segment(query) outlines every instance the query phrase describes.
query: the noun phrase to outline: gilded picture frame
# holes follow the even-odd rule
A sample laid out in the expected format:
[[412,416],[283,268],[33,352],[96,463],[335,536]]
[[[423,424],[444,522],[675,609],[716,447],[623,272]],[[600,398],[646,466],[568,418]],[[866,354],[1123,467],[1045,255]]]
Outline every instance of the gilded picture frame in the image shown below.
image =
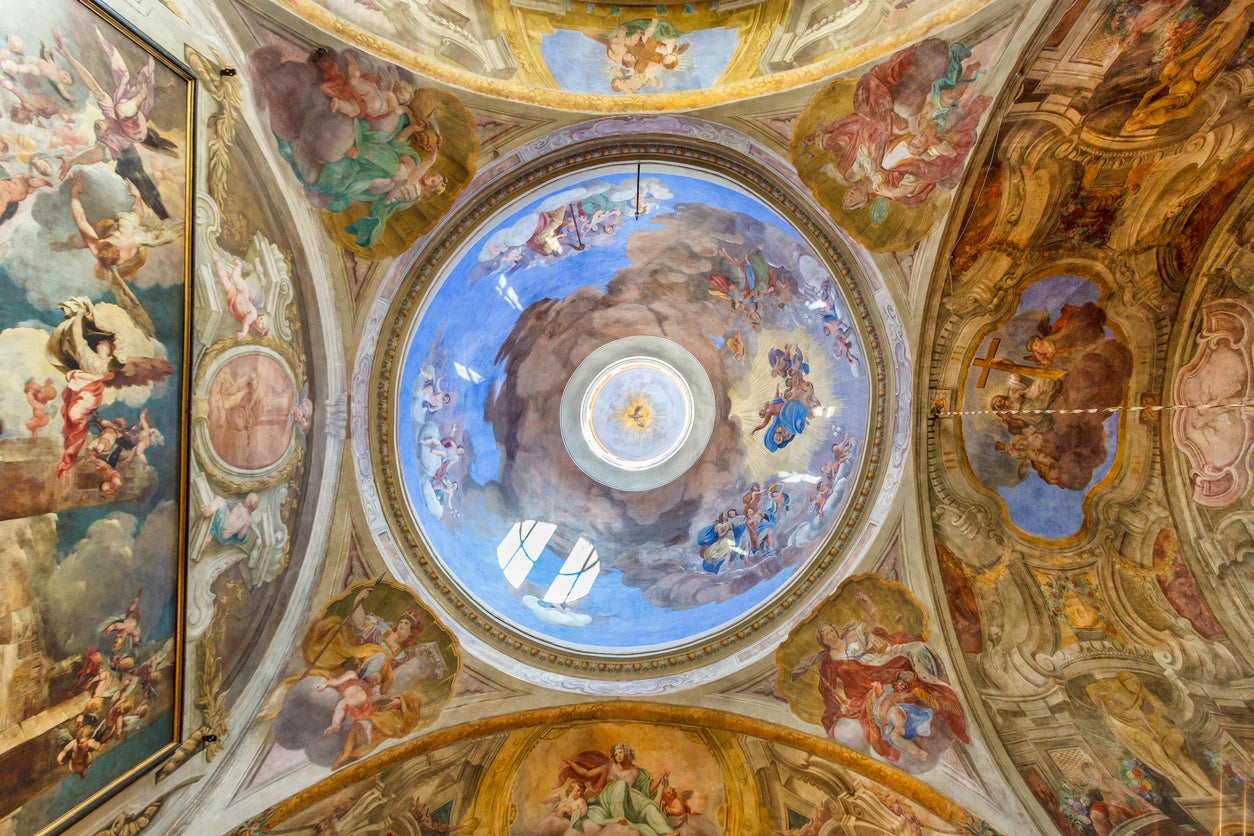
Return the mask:
[[190,409],[195,79],[190,71],[108,8],[86,0],[56,0],[6,15],[0,25],[0,200],[0,466],[0,570],[6,579],[0,605],[0,812],[20,834],[61,833],[174,751],[182,740],[183,650]]

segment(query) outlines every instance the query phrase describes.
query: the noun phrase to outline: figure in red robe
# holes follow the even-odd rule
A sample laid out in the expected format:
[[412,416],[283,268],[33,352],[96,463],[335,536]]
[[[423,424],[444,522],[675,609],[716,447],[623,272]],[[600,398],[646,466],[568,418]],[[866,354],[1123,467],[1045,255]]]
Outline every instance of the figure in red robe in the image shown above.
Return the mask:
[[122,308],[107,304],[95,306],[85,297],[75,297],[59,304],[67,318],[48,336],[47,353],[50,362],[66,374],[60,413],[62,419],[63,455],[56,469],[57,477],[64,477],[73,466],[86,443],[90,419],[104,401],[106,387],[136,386],[163,380],[175,370],[166,359],[131,355],[132,345],[119,346],[119,342],[132,343],[143,339],[134,321]]
[[883,221],[889,201],[907,205],[921,205],[937,187],[951,187],[973,147],[980,118],[992,101],[986,95],[963,100],[964,89],[983,72],[978,63],[964,64],[972,53],[963,45],[930,38],[899,51],[860,77],[854,90],[853,113],[824,125],[811,139],[832,155],[829,173],[849,186],[841,202],[846,210],[858,210],[874,199],[872,220]]
[[906,632],[891,633],[878,625],[867,633],[859,624],[850,624],[841,629],[830,623],[819,626],[816,636],[824,651],[804,661],[792,672],[795,679],[817,664],[819,673],[818,688],[825,707],[821,722],[828,734],[834,737],[836,724],[842,717],[858,721],[874,752],[891,761],[899,761],[904,751],[919,762],[932,760],[951,737],[970,743],[963,710],[955,692],[939,678],[939,663],[917,634]]

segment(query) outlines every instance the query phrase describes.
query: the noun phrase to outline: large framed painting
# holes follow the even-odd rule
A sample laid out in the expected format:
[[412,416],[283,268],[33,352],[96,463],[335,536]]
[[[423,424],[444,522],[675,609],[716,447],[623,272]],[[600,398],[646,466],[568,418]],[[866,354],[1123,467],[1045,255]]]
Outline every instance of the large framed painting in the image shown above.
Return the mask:
[[99,5],[73,0],[18,4],[5,0],[0,18],[0,579],[0,829],[19,835],[62,831],[119,787],[167,755],[179,743],[187,430],[190,293],[189,183],[192,170],[194,82],[187,71]]

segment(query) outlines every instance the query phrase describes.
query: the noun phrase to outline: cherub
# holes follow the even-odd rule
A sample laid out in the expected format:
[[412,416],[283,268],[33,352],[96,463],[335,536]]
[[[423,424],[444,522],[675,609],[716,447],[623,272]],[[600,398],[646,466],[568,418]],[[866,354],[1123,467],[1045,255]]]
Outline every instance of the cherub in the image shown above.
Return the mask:
[[855,347],[847,328],[837,330],[833,335],[833,359],[845,359],[849,365],[851,371],[856,377],[861,363],[854,352]]
[[605,45],[606,49],[606,58],[614,64],[623,65],[625,57],[628,53],[627,48],[628,31],[626,25],[620,25],[609,37],[603,38],[596,36],[591,36]]
[[1005,452],[1017,462],[1017,471],[1020,479],[1026,478],[1031,467],[1039,462],[1043,464],[1050,464],[1054,462],[1053,458],[1047,455],[1044,450],[1044,435],[1034,428],[1029,428],[1023,431],[1012,435],[1009,442],[994,441],[994,449],[1000,452]]
[[[335,678],[321,683],[315,688],[319,693],[329,688],[334,688],[339,692],[340,698],[333,711],[331,723],[323,732],[323,737],[329,737],[340,730],[346,716],[355,722],[369,716],[373,707],[373,688],[371,682],[360,677],[357,671],[350,670]],[[400,700],[392,700],[398,704]]]
[[744,313],[752,329],[757,330],[762,327],[762,319],[761,310],[756,300],[750,303],[732,299],[731,306],[733,311],[740,311]]
[[332,113],[341,113],[350,118],[364,116],[368,107],[356,87],[350,82],[350,75],[361,85],[371,84],[377,87],[379,82],[378,77],[372,74],[366,78],[362,77],[355,61],[350,54],[345,53],[345,62],[349,68],[349,75],[339,66],[335,52],[326,47],[317,47],[309,54],[308,61],[318,72],[321,81],[319,90],[331,99],[329,107]]
[[927,705],[930,700],[925,689],[915,687],[919,677],[914,672],[902,670],[887,689],[878,681],[873,683],[870,692],[873,697],[873,707],[876,721],[891,745],[900,752],[909,752],[921,761],[927,761],[930,754],[916,742],[917,738],[930,736],[931,721],[935,711]]
[[827,480],[820,480],[816,486],[815,492],[811,497],[807,508],[808,512],[812,508],[811,516],[820,521],[822,519],[826,502],[833,492],[833,487],[831,482]]
[[849,362],[849,369],[854,375],[858,374],[858,357],[854,352],[853,328],[834,311],[830,311],[823,314],[823,332],[831,338],[831,356],[837,360],[844,360]]
[[308,433],[312,425],[314,407],[312,400],[306,396],[299,399],[294,405],[290,414],[290,421],[304,433]]
[[112,620],[104,629],[103,633],[106,639],[112,636],[111,646],[114,651],[122,650],[129,638],[132,647],[141,643],[141,635],[139,627],[141,612],[139,604],[143,591],[141,587],[135,594],[128,606],[122,618]]
[[204,545],[208,546],[212,541],[224,545],[242,545],[247,539],[252,527],[255,514],[261,501],[256,493],[249,493],[242,501],[230,502],[221,497],[216,497],[210,502],[201,506],[200,510],[203,516],[212,518],[210,529],[204,540]]
[[149,654],[148,658],[134,670],[133,675],[135,684],[142,692],[146,700],[153,698],[156,694],[157,689],[164,678],[161,669],[168,662],[173,651],[173,644],[168,640],[162,648]]
[[324,80],[319,89],[331,98],[330,110],[350,118],[362,118],[370,122],[372,131],[390,133],[397,125],[400,117],[408,112],[408,103],[414,98],[414,87],[398,78],[387,85],[377,74],[362,73],[352,52],[343,52],[346,70],[341,70],[331,51],[321,47],[311,58]]
[[581,207],[581,230],[585,233],[599,232],[605,235],[612,235],[617,227],[624,219],[624,209],[620,205],[608,209],[598,208],[593,210],[591,216],[586,216]]
[[679,55],[688,49],[689,43],[678,44],[679,29],[654,17],[649,21],[648,25],[629,34],[625,41],[627,53],[621,61],[622,65],[640,70],[642,63],[647,67],[657,64],[663,69],[675,69],[679,62]]
[[156,428],[152,426],[148,418],[148,412],[146,408],[141,411],[138,431],[135,436],[135,445],[132,449],[128,459],[138,459],[141,469],[147,469],[148,465],[145,452],[152,446],[163,446],[165,442],[164,436]]
[[582,781],[574,781],[567,786],[564,795],[557,800],[552,809],[553,814],[574,821],[586,816],[588,808],[586,797],[586,783]]
[[788,381],[795,377],[809,373],[810,369],[800,348],[787,343],[781,348],[771,349],[768,353],[768,361],[771,367],[771,376],[779,376]]
[[32,440],[37,439],[39,429],[49,424],[51,420],[50,414],[54,409],[52,402],[58,393],[50,377],[41,385],[33,377],[25,383],[24,390],[28,403],[32,410],[32,417],[24,422],[26,428],[31,434]]
[[799,400],[804,402],[809,408],[815,409],[822,405],[816,396],[814,384],[801,374],[794,374],[787,379],[783,395],[785,401]]
[[97,416],[92,416],[91,423],[98,432],[97,438],[88,445],[88,454],[113,469],[130,460],[134,456],[135,436],[124,418],[108,419],[101,419]]
[[7,78],[0,78],[0,89],[4,89],[18,99],[17,103],[10,105],[9,114],[10,120],[19,125],[41,124],[55,117],[65,118],[60,106],[51,98],[42,94],[28,91],[24,92]]
[[7,50],[0,50],[0,71],[16,80],[20,75],[35,79],[40,78],[46,79],[68,103],[76,103],[76,99],[72,91],[73,77],[69,72],[60,68],[55,62],[55,52],[45,44],[41,44],[39,57],[27,54],[24,42],[18,35],[10,35],[7,40]]
[[76,721],[79,726],[95,721],[99,714],[103,712],[104,704],[116,696],[119,689],[119,680],[110,665],[99,665],[96,671],[86,682],[80,692],[90,694],[89,699],[82,709]]
[[763,516],[760,506],[762,500],[765,495],[765,491],[759,482],[753,482],[742,497],[743,507],[743,515],[750,538],[751,550],[756,552],[758,548],[758,534],[757,527]]
[[665,71],[676,69],[680,62],[680,55],[687,50],[689,43],[678,44],[679,31],[655,18],[645,23],[642,19],[621,25],[608,37],[591,36],[606,47],[606,57],[615,67],[615,73],[609,83],[615,92],[637,93],[646,86],[661,87]]
[[420,405],[429,414],[439,411],[451,403],[451,394],[443,390],[443,381],[442,376],[438,376],[433,365],[420,368],[420,378],[422,383],[419,389]]
[[98,489],[101,496],[111,496],[122,489],[124,480],[120,471],[106,460],[92,452],[87,459],[94,470],[96,476],[99,480]]
[[104,724],[104,732],[101,742],[106,742],[112,739],[121,740],[128,725],[127,721],[136,722],[146,716],[151,709],[147,701],[140,700],[139,689],[137,683],[130,686],[112,705],[107,713]]
[[0,180],[0,225],[11,219],[16,214],[21,203],[41,188],[49,187],[53,185],[52,181],[44,177],[23,174],[10,177]]
[[240,325],[240,331],[236,336],[240,339],[247,337],[251,331],[262,337],[268,336],[270,329],[270,323],[267,315],[258,311],[252,299],[250,291],[243,277],[243,262],[238,256],[233,256],[231,266],[224,263],[215,250],[210,248],[210,257],[214,264],[216,273],[225,293],[229,310]]
[[834,480],[838,474],[842,465],[852,459],[855,440],[851,435],[845,434],[843,438],[833,444],[831,450],[833,457],[832,461],[823,465],[820,469],[821,473],[830,480]]
[[67,732],[61,731],[69,738],[56,757],[56,763],[60,765],[68,763],[69,772],[85,780],[85,773],[92,763],[94,753],[101,751],[102,745],[95,737],[95,731],[89,726],[85,725],[78,728],[71,738]]
[[662,62],[649,62],[641,69],[619,70],[610,80],[610,86],[613,91],[631,95],[638,94],[646,87],[663,88],[663,74],[665,70],[674,68],[678,63],[678,56],[669,54],[664,57]]
[[694,795],[692,790],[680,791],[671,786],[667,786],[661,794],[660,805],[667,818],[669,825],[673,828],[680,829],[687,823],[689,816],[700,814],[687,803]]

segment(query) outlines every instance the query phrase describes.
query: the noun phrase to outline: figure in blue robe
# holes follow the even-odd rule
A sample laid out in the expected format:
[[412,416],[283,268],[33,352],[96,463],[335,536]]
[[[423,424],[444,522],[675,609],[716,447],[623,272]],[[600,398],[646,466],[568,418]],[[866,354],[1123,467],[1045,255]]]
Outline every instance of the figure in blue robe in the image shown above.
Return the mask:
[[775,397],[759,413],[764,422],[752,430],[751,435],[765,428],[766,433],[762,441],[768,451],[775,452],[787,446],[795,436],[801,434],[805,429],[810,410],[807,404],[800,400],[785,400],[781,397]]
[[735,553],[742,550],[742,544],[747,532],[745,521],[733,507],[721,515],[716,522],[701,529],[698,534],[697,541],[702,559],[702,568],[708,573],[717,574]]

